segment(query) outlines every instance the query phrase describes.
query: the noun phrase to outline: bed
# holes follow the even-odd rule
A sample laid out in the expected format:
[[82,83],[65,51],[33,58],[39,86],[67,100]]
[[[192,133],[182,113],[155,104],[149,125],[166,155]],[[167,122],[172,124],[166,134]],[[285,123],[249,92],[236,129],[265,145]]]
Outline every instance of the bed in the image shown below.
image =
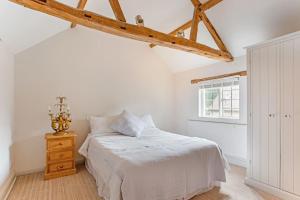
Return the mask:
[[226,181],[225,170],[227,163],[220,149],[216,143],[205,139],[179,135],[163,131],[157,128],[152,128],[144,130],[140,138],[126,136],[115,133],[104,134],[90,133],[78,152],[86,158],[86,167],[96,180],[99,195],[106,200],[166,200],[189,199],[196,195],[207,191],[211,189],[219,183]]

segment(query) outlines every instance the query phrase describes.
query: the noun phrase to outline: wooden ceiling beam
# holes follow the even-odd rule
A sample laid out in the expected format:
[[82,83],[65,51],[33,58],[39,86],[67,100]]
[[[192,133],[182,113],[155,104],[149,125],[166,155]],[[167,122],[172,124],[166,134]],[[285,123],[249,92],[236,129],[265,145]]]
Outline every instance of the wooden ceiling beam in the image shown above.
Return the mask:
[[[218,47],[221,51],[227,52],[229,53],[226,47],[221,38],[212,24],[206,15],[204,11],[211,8],[223,0],[210,0],[203,4],[201,4],[199,0],[191,0],[197,11],[198,9],[198,14],[200,18],[203,22],[207,29],[210,33]],[[194,40],[195,38],[195,34],[198,34],[196,33],[195,32],[193,36],[191,31],[191,38],[189,39]],[[193,20],[195,17],[195,13],[194,11],[194,15]]]
[[[79,0],[77,8],[83,10],[87,2],[87,0]],[[76,24],[75,23],[71,23],[71,28],[75,28],[76,26]]]
[[199,7],[200,3],[201,4],[199,0],[191,0],[191,1],[194,6],[195,7]]
[[[189,29],[192,25],[192,20],[189,20],[189,21],[182,25],[177,28],[171,32],[170,31],[169,35],[176,36],[177,32],[181,30],[184,30],[182,31]],[[149,46],[152,48],[156,46],[155,44],[150,44]]]
[[176,35],[178,31],[182,30],[186,30],[192,26],[192,20],[189,20],[189,21],[177,28],[168,34],[172,35]]
[[[211,8],[223,0],[210,0],[203,4],[198,0],[191,0],[191,1],[195,8],[193,16],[193,20],[191,21],[191,25],[184,29],[180,27],[168,34],[172,35],[176,35],[176,33],[180,30],[185,30],[191,27],[190,38],[190,40],[196,41],[197,40],[198,28],[199,21],[202,20],[202,14],[205,18],[205,21],[203,21],[216,43],[221,50],[223,50],[227,51],[226,47],[225,46],[220,37],[211,23],[205,14],[204,11]],[[156,46],[157,45],[152,44],[148,45],[152,48]]]
[[176,37],[148,28],[126,23],[106,17],[99,15],[95,13],[74,8],[54,0],[11,0],[11,1],[24,6],[59,18],[94,29],[111,34],[124,37],[142,41],[151,43],[163,46],[188,52],[196,54],[210,58],[218,60],[227,61],[232,61],[233,57],[228,52],[224,52],[190,40],[184,38],[180,38]]
[[109,0],[111,6],[115,16],[117,20],[124,22],[126,22],[126,20],[122,10],[120,4],[118,0]]
[[203,11],[205,11],[213,7],[222,1],[223,0],[209,0],[205,3],[204,3],[200,6],[200,10]]
[[202,20],[208,31],[209,31],[215,42],[219,48],[220,50],[228,52],[228,51],[225,45],[219,35],[210,21],[204,12],[203,12],[199,15],[201,15]]
[[197,40],[198,28],[199,22],[200,20],[199,15],[199,11],[198,7],[195,7],[193,17],[191,29],[190,36],[190,40],[195,41]]

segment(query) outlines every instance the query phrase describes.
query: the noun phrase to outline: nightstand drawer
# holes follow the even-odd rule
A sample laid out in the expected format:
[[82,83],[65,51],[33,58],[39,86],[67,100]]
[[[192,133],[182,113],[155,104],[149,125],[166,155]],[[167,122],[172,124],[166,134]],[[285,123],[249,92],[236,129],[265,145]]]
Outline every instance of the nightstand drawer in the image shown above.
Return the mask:
[[71,139],[63,139],[59,140],[48,140],[48,149],[49,151],[58,150],[69,148],[72,148],[73,146],[73,140]]
[[65,151],[61,152],[49,152],[48,155],[48,160],[49,162],[56,161],[60,161],[69,159],[73,159],[73,151]]
[[65,170],[72,169],[73,167],[74,162],[72,161],[69,161],[65,162],[57,163],[53,164],[49,164],[48,168],[49,172],[49,173],[54,172],[64,171]]

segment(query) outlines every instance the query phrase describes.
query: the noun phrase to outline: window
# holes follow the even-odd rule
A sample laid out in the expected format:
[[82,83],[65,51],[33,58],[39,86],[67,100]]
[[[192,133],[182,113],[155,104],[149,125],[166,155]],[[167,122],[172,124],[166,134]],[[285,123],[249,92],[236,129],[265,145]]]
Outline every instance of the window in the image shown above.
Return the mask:
[[212,82],[214,83],[200,85],[199,92],[199,117],[215,118],[236,119],[240,119],[240,87],[238,78],[232,78],[226,79]]

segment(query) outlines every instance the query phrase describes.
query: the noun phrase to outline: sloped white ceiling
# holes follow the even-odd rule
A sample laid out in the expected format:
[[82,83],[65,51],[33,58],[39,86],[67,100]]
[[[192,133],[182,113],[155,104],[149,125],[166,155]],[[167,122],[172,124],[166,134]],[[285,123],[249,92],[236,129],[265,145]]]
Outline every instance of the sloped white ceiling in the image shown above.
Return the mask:
[[[208,16],[214,25],[227,47],[235,57],[240,56],[245,54],[243,47],[288,33],[300,30],[300,0],[224,0],[213,8],[207,11]],[[56,34],[69,28],[70,23],[64,21],[20,6],[12,3],[7,0],[0,0],[0,37],[10,48],[15,53],[20,52]],[[119,0],[128,22],[134,24],[134,18],[137,14],[141,14],[145,21],[145,26],[164,32],[168,32],[192,18],[193,7],[190,0]],[[210,64],[216,61],[192,54],[180,51],[162,47],[156,47],[152,49],[158,54],[173,71],[181,71]],[[86,9],[103,15],[113,17],[113,13],[109,5],[108,0],[89,0]],[[215,47],[214,42],[203,25],[199,25],[198,41],[211,46]],[[78,0],[59,0],[73,6],[77,5]]]

